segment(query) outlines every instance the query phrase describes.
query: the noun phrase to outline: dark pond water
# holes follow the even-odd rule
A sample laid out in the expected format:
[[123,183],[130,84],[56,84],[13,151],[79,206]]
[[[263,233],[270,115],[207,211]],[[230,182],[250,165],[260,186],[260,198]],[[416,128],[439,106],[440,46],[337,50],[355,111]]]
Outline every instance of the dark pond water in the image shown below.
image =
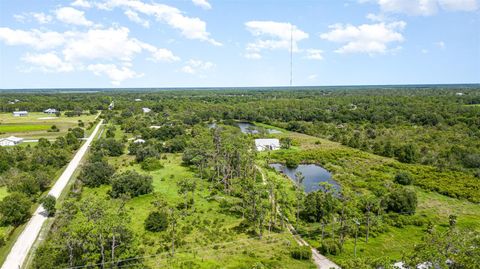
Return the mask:
[[305,178],[303,179],[304,190],[308,193],[320,189],[319,183],[323,182],[327,182],[333,185],[336,190],[340,190],[340,186],[336,181],[332,179],[331,173],[322,167],[318,165],[312,164],[302,164],[295,168],[289,168],[282,164],[275,163],[269,165],[279,172],[281,172],[288,176],[291,180],[295,182],[295,175],[297,172],[301,172]]
[[[259,127],[247,122],[240,122],[237,124],[243,133],[250,134],[258,134],[259,132]],[[275,134],[280,133],[282,132],[274,129],[267,129],[267,132],[271,134]]]

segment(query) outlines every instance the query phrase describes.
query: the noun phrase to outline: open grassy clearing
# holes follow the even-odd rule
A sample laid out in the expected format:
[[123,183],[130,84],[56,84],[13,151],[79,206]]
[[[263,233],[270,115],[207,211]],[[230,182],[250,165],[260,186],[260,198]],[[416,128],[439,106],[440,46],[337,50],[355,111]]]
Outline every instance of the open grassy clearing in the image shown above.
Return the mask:
[[[77,127],[80,119],[87,127],[89,122],[93,122],[96,116],[97,115],[84,115],[77,117],[68,117],[64,116],[56,117],[52,115],[39,112],[32,112],[27,115],[29,116],[19,117],[15,117],[10,113],[0,113],[0,138],[11,136],[11,135],[28,139],[37,139],[43,137],[52,139],[66,134],[69,128]],[[61,131],[57,132],[47,132],[53,124]],[[86,130],[87,136],[90,130]]]
[[[183,266],[199,268],[250,268],[255,265],[261,264],[268,265],[272,268],[315,268],[311,261],[297,261],[290,257],[289,248],[296,244],[292,236],[285,231],[278,233],[266,231],[263,241],[240,230],[241,216],[229,212],[228,208],[222,207],[222,200],[233,199],[219,193],[212,195],[209,183],[203,180],[198,180],[195,196],[195,211],[184,218],[181,222],[181,226],[187,231],[182,243],[177,249],[178,255],[173,259],[166,254],[165,249],[167,242],[162,242],[159,233],[145,232],[144,221],[150,212],[156,209],[152,204],[155,199],[155,194],[144,195],[129,200],[126,205],[132,214],[131,228],[141,237],[141,242],[144,255],[151,258],[145,259],[145,264],[156,268],[163,266],[178,268]],[[196,178],[192,170],[181,165],[181,154],[166,154],[167,160],[162,160],[164,168],[149,173],[153,178],[153,184],[155,192],[172,204],[177,204],[182,201],[177,191],[177,181],[186,178]],[[133,164],[133,158],[125,155],[117,158],[111,158],[110,162],[122,170],[134,170],[144,173],[137,164]],[[84,188],[82,196],[94,195],[108,198],[107,192],[110,187],[103,186],[99,188]]]

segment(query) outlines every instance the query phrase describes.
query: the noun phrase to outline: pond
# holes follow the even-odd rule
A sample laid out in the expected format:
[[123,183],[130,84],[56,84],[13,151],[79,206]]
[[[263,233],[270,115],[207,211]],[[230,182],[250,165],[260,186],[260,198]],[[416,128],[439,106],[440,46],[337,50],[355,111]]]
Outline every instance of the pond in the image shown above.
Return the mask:
[[[249,134],[257,134],[260,132],[259,129],[260,127],[248,122],[240,122],[238,123],[237,124],[240,129],[241,129],[242,133]],[[276,134],[281,133],[281,131],[273,129],[266,129],[269,134]]]
[[304,189],[307,193],[320,189],[319,183],[326,182],[332,184],[336,190],[340,190],[341,188],[337,182],[332,179],[332,174],[322,167],[318,165],[314,164],[301,164],[296,168],[289,168],[282,164],[275,163],[269,165],[276,170],[288,176],[291,180],[295,182],[295,174],[300,171],[304,177],[303,183]]

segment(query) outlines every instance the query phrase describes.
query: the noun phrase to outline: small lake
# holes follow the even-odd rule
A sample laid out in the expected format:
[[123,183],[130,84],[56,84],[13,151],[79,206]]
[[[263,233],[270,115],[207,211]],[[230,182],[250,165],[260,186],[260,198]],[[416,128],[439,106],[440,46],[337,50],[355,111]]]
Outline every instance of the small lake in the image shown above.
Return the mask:
[[[260,133],[259,129],[262,128],[247,122],[240,122],[236,125],[240,128],[242,133],[249,134],[256,134]],[[270,134],[276,134],[281,133],[281,131],[273,129],[266,129],[266,131]]]
[[282,173],[288,176],[291,180],[295,182],[295,175],[297,172],[301,172],[305,178],[304,177],[303,183],[305,192],[310,192],[315,191],[320,189],[319,183],[326,182],[332,184],[336,190],[340,190],[341,188],[337,182],[332,179],[332,174],[322,167],[318,165],[314,164],[301,164],[296,168],[289,168],[282,164],[276,163],[268,165],[281,173]]

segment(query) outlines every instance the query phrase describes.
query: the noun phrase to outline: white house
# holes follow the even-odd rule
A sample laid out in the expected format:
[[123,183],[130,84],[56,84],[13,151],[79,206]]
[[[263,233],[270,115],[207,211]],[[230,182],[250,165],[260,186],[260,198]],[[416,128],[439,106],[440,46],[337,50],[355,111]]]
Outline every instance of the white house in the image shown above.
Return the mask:
[[7,138],[0,138],[0,146],[13,146],[19,144],[23,141],[23,138],[19,138],[14,136],[11,136]]
[[280,149],[280,144],[279,139],[255,139],[255,144],[257,151],[273,150],[277,150]]
[[52,108],[51,108],[44,110],[44,113],[49,114],[56,114],[57,112],[57,110]]
[[14,111],[13,114],[13,116],[17,117],[26,116],[28,115],[28,112],[26,111]]
[[133,143],[137,144],[141,144],[145,143],[145,140],[139,138],[139,139],[134,140]]
[[141,99],[138,98],[136,99],[133,100],[137,102],[143,101]]
[[149,108],[142,108],[143,112],[143,113],[147,113],[151,112],[151,109]]
[[458,96],[462,96],[465,94],[461,92],[457,92],[456,95]]

